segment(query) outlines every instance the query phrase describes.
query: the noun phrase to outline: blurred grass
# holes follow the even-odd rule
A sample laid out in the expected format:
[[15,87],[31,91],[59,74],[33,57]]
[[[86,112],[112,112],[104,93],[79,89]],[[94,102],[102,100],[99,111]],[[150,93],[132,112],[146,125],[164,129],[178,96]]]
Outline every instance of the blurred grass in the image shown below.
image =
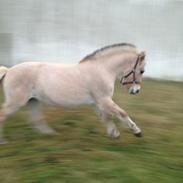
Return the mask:
[[119,85],[116,85],[114,100],[127,111],[134,121],[140,126],[143,131],[144,137],[140,139],[133,136],[128,128],[124,125],[119,125],[118,119],[113,119],[116,121],[121,133],[120,139],[115,140],[107,137],[105,130],[99,118],[92,107],[85,106],[69,110],[44,108],[44,112],[49,123],[54,128],[59,132],[59,136],[48,136],[37,134],[26,122],[26,108],[23,109],[8,120],[5,126],[5,135],[9,142],[9,144],[0,147],[0,183],[92,183],[152,183],[156,182],[167,183],[179,183],[183,182],[183,105],[183,83],[179,82],[161,81],[145,80],[143,84],[141,93],[137,96],[132,96],[125,92],[122,93]]

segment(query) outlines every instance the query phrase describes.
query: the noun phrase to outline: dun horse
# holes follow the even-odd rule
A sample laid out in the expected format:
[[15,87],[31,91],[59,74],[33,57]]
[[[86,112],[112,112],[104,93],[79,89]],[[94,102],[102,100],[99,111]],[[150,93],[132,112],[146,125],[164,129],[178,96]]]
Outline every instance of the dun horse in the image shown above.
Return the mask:
[[120,137],[120,133],[112,120],[112,116],[114,115],[121,121],[125,122],[136,136],[141,136],[141,131],[124,110],[117,105],[112,99],[114,91],[114,84],[116,79],[119,79],[120,83],[128,88],[130,94],[135,94],[139,93],[145,62],[144,63],[145,56],[144,52],[140,52],[134,45],[125,43],[124,43],[107,46],[96,51],[82,59],[78,64],[70,64],[70,65],[46,63],[28,62],[16,65],[12,68],[0,67],[0,79],[2,83],[5,97],[5,101],[0,112],[0,143],[3,144],[6,142],[3,138],[3,125],[6,118],[19,110],[23,106],[28,105],[29,109],[29,120],[38,131],[45,134],[53,134],[56,132],[48,126],[40,110],[40,103],[45,103],[49,105],[61,107],[68,107],[77,106],[83,104],[95,104],[106,127],[108,135],[114,138]]

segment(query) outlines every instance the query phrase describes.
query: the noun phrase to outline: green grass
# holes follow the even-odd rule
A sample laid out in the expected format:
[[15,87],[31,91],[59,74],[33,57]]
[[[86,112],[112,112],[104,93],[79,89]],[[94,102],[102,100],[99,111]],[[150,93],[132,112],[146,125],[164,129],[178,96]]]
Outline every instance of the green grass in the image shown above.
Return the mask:
[[59,132],[59,136],[48,136],[37,134],[26,122],[26,109],[23,109],[8,120],[5,126],[5,135],[9,142],[7,145],[0,146],[0,183],[104,183],[179,183],[183,183],[183,83],[173,82],[147,80],[143,82],[142,91],[138,96],[132,96],[125,92],[122,93],[119,85],[116,85],[116,89],[114,99],[120,106],[124,108],[143,131],[144,137],[139,139],[132,135],[129,129],[124,125],[120,125],[117,119],[114,119],[118,126],[121,133],[120,139],[115,140],[107,137],[105,130],[99,118],[92,107],[85,106],[71,110],[55,109],[44,108],[44,112],[49,124]]

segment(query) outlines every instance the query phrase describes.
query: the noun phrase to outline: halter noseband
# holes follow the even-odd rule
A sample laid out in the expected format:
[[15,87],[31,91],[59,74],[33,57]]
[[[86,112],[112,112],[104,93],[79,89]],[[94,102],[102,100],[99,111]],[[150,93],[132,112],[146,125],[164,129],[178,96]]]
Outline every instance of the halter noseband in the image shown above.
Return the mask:
[[[123,75],[120,81],[120,82],[122,85],[133,84],[140,84],[140,82],[135,80],[137,79],[136,78],[135,75],[136,77],[135,72],[140,59],[140,57],[138,56],[135,64],[132,71],[131,71],[127,74],[124,76]],[[133,81],[125,82],[122,81],[127,78],[131,75],[133,74]]]

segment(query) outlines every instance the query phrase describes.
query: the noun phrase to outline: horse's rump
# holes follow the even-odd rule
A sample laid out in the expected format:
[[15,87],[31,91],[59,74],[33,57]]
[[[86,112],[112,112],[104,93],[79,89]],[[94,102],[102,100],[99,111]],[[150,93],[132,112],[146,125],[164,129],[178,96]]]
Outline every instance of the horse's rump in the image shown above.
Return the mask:
[[1,81],[8,71],[8,68],[3,66],[1,66],[0,69],[0,81]]

